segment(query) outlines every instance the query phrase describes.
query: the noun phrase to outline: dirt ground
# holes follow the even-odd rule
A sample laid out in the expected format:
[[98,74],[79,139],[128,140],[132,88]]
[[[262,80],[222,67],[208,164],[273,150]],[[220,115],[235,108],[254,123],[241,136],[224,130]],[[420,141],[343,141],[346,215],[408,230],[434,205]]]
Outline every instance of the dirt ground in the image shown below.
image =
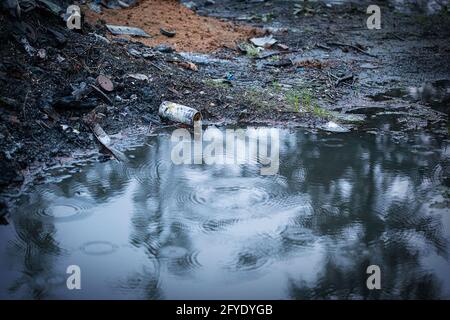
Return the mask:
[[[105,9],[99,14],[84,7],[88,22],[95,23],[99,18],[109,24],[139,27],[149,34],[152,38],[147,38],[141,39],[141,42],[149,46],[154,46],[163,43],[170,44],[176,51],[193,52],[200,52],[205,53],[215,51],[224,47],[234,48],[238,42],[246,40],[257,33],[256,29],[245,25],[222,21],[216,18],[204,17],[198,15],[193,11],[182,5],[179,1],[173,0],[141,0],[134,6],[120,10]],[[174,37],[168,37],[160,33],[160,28],[176,33]]]
[[[128,139],[123,132],[140,128],[156,128],[169,123],[157,115],[159,104],[166,99],[194,107],[201,111],[206,122],[221,125],[268,124],[278,126],[303,126],[315,129],[326,129],[330,121],[345,129],[401,132],[415,130],[431,131],[443,139],[448,139],[448,95],[450,67],[450,19],[447,10],[431,16],[417,10],[407,14],[391,7],[387,1],[383,4],[382,30],[368,30],[365,24],[367,3],[333,5],[318,1],[296,8],[293,1],[216,1],[214,5],[198,0],[196,13],[172,1],[149,0],[132,9],[103,10],[102,21],[93,21],[96,15],[87,11],[88,18],[81,31],[68,30],[61,18],[46,10],[34,10],[24,14],[22,19],[34,33],[20,31],[16,19],[3,9],[0,14],[0,140],[0,191],[14,190],[30,180],[30,173],[91,154],[101,160],[110,157],[98,152],[99,148],[91,131],[83,119],[90,113],[109,135],[121,134],[121,141]],[[111,37],[104,22],[120,23],[130,16],[129,25],[135,22],[154,37],[149,39],[139,38]],[[270,34],[282,45],[260,51],[247,41],[255,28]],[[106,75],[114,85],[113,91],[104,91],[95,80],[100,75]],[[160,27],[174,29],[178,34],[171,39],[158,33]],[[179,52],[161,52],[156,45],[173,44]],[[35,51],[31,54],[27,53],[22,40],[24,36]],[[86,86],[93,89],[80,97],[74,93]],[[171,9],[168,17],[165,8]],[[376,124],[387,119],[388,123]]]

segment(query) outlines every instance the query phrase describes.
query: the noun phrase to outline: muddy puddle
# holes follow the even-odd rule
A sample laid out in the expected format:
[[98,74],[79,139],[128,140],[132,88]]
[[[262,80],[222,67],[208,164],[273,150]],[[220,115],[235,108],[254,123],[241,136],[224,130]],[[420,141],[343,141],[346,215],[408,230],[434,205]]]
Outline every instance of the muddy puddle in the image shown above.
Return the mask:
[[[128,162],[95,162],[54,171],[45,183],[32,186],[28,192],[17,199],[8,224],[0,227],[0,298],[85,299],[97,298],[180,299],[250,298],[254,299],[387,298],[450,298],[449,250],[450,228],[449,196],[444,174],[450,155],[448,143],[425,133],[412,133],[400,141],[390,133],[332,133],[284,129],[279,131],[279,165],[275,175],[261,175],[261,168],[269,163],[257,153],[247,152],[244,163],[212,164],[174,164],[171,154],[176,143],[171,141],[171,132],[163,131],[147,138],[143,145],[126,151]],[[366,270],[369,265],[378,265],[381,270],[381,290],[368,291]],[[67,290],[67,268],[72,265],[79,266],[81,271],[81,290]],[[223,149],[223,159],[230,159],[228,148]],[[244,130],[245,142],[254,137]],[[218,135],[226,129],[217,129],[212,132]],[[259,128],[263,134],[272,129]],[[271,148],[278,142],[270,139]],[[247,144],[235,143],[243,149]]]

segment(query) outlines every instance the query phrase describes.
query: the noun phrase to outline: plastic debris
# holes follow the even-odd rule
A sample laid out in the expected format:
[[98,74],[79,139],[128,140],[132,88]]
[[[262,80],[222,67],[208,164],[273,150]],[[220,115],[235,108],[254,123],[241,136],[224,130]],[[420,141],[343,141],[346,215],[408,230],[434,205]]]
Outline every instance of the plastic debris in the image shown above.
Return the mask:
[[148,76],[145,76],[147,75],[136,73],[138,74],[128,74],[127,77],[132,78],[138,80],[144,81],[148,81],[149,80]]
[[142,53],[140,51],[133,48],[129,48],[128,51],[129,54],[135,57],[141,57],[142,55]]
[[89,34],[94,36],[97,39],[107,44],[110,44],[110,40],[109,40],[105,37],[97,34],[95,33],[89,33]]
[[94,135],[101,144],[119,161],[126,161],[127,159],[125,155],[120,151],[115,148],[111,145],[111,140],[109,136],[98,123],[93,123],[89,125],[89,126]]
[[115,35],[127,35],[145,37],[149,38],[151,36],[148,34],[143,30],[139,28],[133,27],[124,26],[112,25],[106,25],[106,26],[111,33]]
[[201,120],[202,117],[200,112],[193,108],[183,105],[172,102],[167,101],[163,101],[160,106],[159,113],[160,117],[176,122],[192,125],[197,121]]
[[45,49],[39,49],[37,52],[37,56],[41,59],[46,59],[47,55],[47,53]]
[[189,9],[194,10],[198,9],[197,8],[197,4],[196,3],[192,1],[187,1],[189,2],[182,2],[183,5]]
[[277,47],[282,50],[289,50],[289,46],[283,44],[277,43]]
[[270,36],[263,37],[257,38],[252,38],[250,39],[251,43],[258,47],[268,48],[275,44],[278,41],[275,39],[270,35]]
[[347,128],[335,122],[331,121],[330,121],[325,124],[326,125],[319,126],[321,129],[326,131],[340,133],[338,132],[344,133],[342,132],[347,132],[351,131]]

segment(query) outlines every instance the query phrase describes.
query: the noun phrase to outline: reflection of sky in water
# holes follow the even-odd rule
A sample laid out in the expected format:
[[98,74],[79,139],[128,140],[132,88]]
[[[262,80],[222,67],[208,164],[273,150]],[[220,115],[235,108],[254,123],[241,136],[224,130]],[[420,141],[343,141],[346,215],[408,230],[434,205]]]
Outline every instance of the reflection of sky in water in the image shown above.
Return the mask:
[[[5,298],[282,298],[450,298],[449,256],[450,214],[443,197],[442,175],[448,160],[447,146],[425,134],[411,135],[406,144],[397,144],[387,135],[335,134],[281,131],[280,170],[276,176],[260,176],[257,161],[249,165],[173,165],[170,160],[171,144],[168,135],[149,138],[145,146],[129,151],[130,161],[126,165],[112,161],[86,165],[64,181],[36,186],[30,193],[18,200],[18,209],[12,214],[11,225],[0,228],[0,297]],[[382,291],[370,293],[365,287],[367,276],[364,269],[371,264],[379,264],[382,271]],[[71,264],[80,265],[82,273],[82,291],[65,290],[66,267]]]

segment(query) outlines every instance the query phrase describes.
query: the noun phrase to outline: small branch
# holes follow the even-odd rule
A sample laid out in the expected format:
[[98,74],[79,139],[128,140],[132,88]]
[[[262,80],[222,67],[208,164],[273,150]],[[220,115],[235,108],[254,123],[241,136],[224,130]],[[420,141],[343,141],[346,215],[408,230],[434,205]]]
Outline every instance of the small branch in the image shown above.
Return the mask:
[[347,44],[338,42],[329,42],[328,45],[333,45],[341,47],[348,47],[358,51],[364,54],[372,57],[377,58],[377,56],[366,51],[362,49],[357,46],[351,44]]

